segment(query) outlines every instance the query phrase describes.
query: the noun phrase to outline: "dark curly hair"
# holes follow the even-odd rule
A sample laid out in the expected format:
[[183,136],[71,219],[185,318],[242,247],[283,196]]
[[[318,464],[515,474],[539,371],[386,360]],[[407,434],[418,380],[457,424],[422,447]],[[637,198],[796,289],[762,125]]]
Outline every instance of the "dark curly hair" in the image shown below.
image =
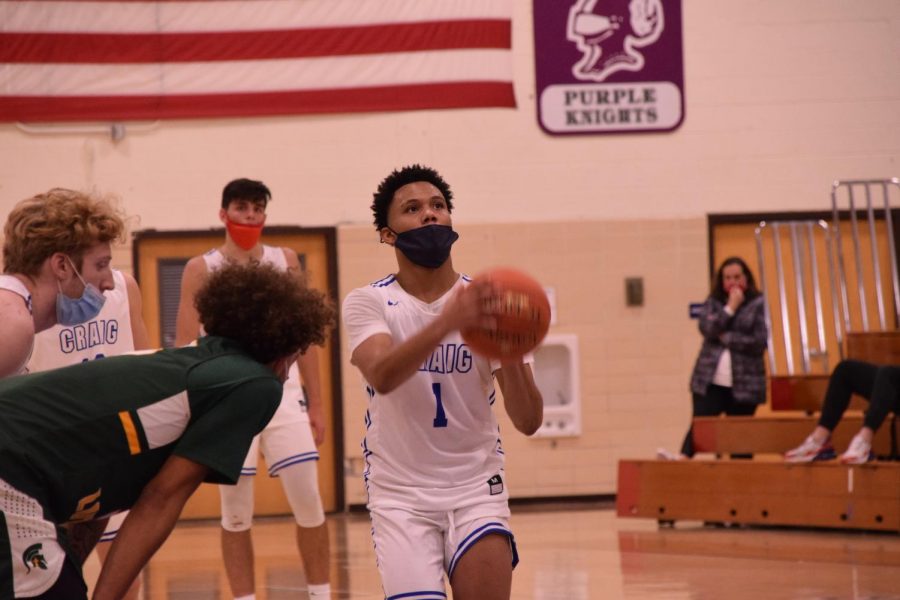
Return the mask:
[[239,343],[250,356],[261,363],[266,364],[299,351],[303,352],[312,344],[322,344],[328,332],[335,322],[335,310],[332,303],[321,292],[308,288],[297,274],[278,270],[270,265],[246,264],[229,264],[212,272],[195,296],[195,304],[200,321],[208,334],[229,338]]
[[408,184],[418,182],[428,182],[435,186],[443,196],[446,203],[448,212],[452,212],[453,207],[452,200],[453,195],[449,185],[436,170],[418,164],[414,164],[395,170],[382,181],[373,195],[374,200],[371,206],[373,213],[375,226],[378,231],[388,226],[387,217],[389,207],[397,190]]

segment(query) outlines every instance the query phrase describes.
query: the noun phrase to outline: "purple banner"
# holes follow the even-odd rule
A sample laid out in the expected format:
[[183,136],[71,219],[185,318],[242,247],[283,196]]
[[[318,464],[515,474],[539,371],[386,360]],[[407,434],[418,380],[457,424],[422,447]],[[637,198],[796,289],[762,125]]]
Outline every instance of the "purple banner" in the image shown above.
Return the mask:
[[684,79],[681,10],[681,0],[533,0],[536,80],[539,124],[548,133],[554,135],[672,131],[680,126],[684,118]]

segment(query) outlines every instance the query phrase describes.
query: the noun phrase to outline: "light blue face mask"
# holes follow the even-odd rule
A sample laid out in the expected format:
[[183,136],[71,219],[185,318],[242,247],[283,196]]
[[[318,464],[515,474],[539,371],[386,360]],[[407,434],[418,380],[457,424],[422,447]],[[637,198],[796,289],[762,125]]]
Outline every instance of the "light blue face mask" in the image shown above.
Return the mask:
[[60,325],[67,326],[77,325],[89,321],[97,316],[105,302],[106,298],[95,285],[86,283],[71,260],[67,258],[77,276],[84,285],[84,290],[80,298],[70,298],[63,293],[58,282],[59,290],[56,300],[56,307],[57,321]]

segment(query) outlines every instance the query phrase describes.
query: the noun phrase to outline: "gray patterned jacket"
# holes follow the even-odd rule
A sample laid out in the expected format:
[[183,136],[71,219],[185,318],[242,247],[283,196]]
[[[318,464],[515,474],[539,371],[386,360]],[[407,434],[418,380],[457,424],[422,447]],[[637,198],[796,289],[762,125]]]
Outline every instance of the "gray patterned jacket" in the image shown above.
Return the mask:
[[733,383],[732,392],[735,402],[763,404],[766,397],[766,378],[763,354],[767,346],[768,331],[765,322],[765,298],[761,295],[742,304],[733,317],[728,315],[722,302],[712,297],[707,298],[698,325],[704,341],[693,371],[690,388],[692,392],[704,395],[713,378],[723,350],[728,347],[731,354]]

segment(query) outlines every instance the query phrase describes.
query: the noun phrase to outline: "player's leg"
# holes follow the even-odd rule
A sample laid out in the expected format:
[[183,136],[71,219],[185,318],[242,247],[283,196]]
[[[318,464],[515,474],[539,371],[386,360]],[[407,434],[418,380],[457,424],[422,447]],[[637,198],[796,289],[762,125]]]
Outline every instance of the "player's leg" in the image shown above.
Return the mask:
[[242,474],[235,486],[219,485],[222,519],[221,544],[224,564],[232,594],[236,598],[252,598],[255,591],[254,564],[254,556],[251,533],[254,503],[254,475],[256,471],[256,462],[258,455],[258,435],[253,442],[242,470]]
[[[95,548],[97,552],[101,565],[105,563],[111,544],[129,511],[118,513],[109,518],[107,526],[104,532]],[[140,590],[142,583],[142,576],[140,573],[129,589],[123,597],[123,600],[138,600],[140,596]]]
[[460,558],[450,579],[454,600],[508,600],[511,594],[512,568],[512,553],[509,537],[499,533],[493,533],[485,536],[477,542]]
[[327,523],[323,521],[320,525],[313,527],[303,527],[298,525],[296,531],[298,547],[307,577],[310,600],[330,600],[331,596],[329,571],[330,563],[330,543]]
[[287,467],[278,472],[284,490],[297,524],[296,534],[298,547],[310,589],[311,600],[322,600],[330,597],[329,581],[330,555],[329,533],[318,488],[316,460],[308,460]]
[[299,551],[309,587],[310,600],[329,600],[331,595],[329,580],[330,556],[329,534],[318,486],[317,467],[319,457],[308,421],[304,420],[280,423],[269,427],[261,439],[262,450],[270,467],[270,475],[279,477],[297,525],[296,537]]
[[511,592],[512,572],[518,560],[514,539],[508,524],[509,511],[506,497],[504,493],[502,497],[495,497],[453,512],[450,519],[451,523],[445,542],[445,560],[455,600],[509,600]]
[[79,568],[75,566],[73,561],[67,560],[55,582],[51,588],[42,594],[32,597],[35,600],[87,600],[87,586],[82,576]]
[[44,508],[36,500],[0,479],[0,598],[38,598],[47,593],[47,598],[67,598],[73,600],[87,599],[87,589],[80,572],[80,565],[76,565],[73,558],[67,557],[60,535],[65,533],[53,523],[43,518]]
[[444,582],[444,533],[449,524],[445,513],[428,513],[397,508],[371,508],[370,515],[372,526],[372,536],[376,558],[376,564],[380,574],[384,594],[386,599],[401,598],[405,600],[443,600],[447,598]]

